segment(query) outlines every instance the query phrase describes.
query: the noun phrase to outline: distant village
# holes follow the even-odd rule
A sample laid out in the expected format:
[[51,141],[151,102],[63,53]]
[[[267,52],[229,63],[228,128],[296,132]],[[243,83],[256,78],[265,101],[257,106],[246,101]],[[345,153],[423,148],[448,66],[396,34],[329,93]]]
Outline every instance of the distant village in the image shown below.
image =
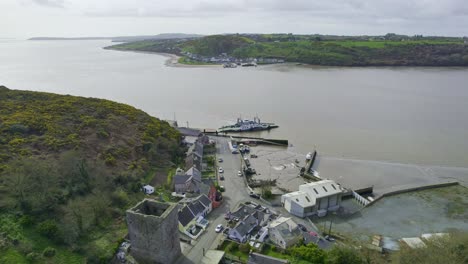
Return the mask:
[[268,64],[284,63],[286,59],[277,57],[270,57],[248,58],[237,58],[230,56],[226,53],[222,53],[219,55],[214,57],[204,56],[198,54],[194,54],[189,52],[182,52],[182,54],[191,60],[198,62],[218,64],[225,64],[234,63],[238,65],[245,63]]

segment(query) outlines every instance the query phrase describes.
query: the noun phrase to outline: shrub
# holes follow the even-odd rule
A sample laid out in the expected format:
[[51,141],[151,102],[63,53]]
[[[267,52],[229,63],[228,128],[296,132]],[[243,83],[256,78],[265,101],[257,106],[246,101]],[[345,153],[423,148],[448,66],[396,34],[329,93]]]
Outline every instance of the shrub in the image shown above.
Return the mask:
[[57,239],[58,237],[59,232],[58,227],[55,221],[53,220],[48,220],[41,222],[37,227],[37,229],[40,234],[45,236],[51,239]]
[[26,227],[31,226],[34,222],[34,221],[33,217],[32,217],[28,215],[24,215],[19,218],[19,224]]
[[240,245],[239,246],[239,250],[244,253],[249,253],[251,248],[249,244],[242,244]]
[[129,199],[127,193],[121,189],[114,191],[111,196],[112,203],[116,206],[120,208],[121,208],[128,204],[129,203]]
[[55,256],[56,252],[55,248],[50,247],[46,247],[48,248],[45,248],[42,255],[45,257],[51,257]]
[[116,164],[116,160],[114,156],[111,155],[113,154],[107,154],[105,158],[105,164],[109,166],[115,166]]
[[225,247],[226,252],[232,252],[237,250],[238,248],[238,244],[234,243],[235,242],[230,242],[226,247],[226,249]]
[[27,261],[32,263],[36,263],[37,261],[40,257],[41,256],[37,253],[35,252],[31,252],[26,255],[26,257]]

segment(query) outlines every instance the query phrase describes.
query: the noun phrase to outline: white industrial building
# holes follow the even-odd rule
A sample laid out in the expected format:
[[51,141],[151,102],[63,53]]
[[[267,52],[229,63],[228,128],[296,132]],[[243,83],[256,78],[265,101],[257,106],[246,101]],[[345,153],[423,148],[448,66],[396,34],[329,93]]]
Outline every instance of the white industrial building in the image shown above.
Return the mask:
[[342,188],[332,180],[324,180],[305,184],[299,186],[299,191],[294,192],[282,195],[281,200],[282,204],[289,213],[301,217],[305,217],[317,214],[319,216],[324,216],[329,211],[337,211],[341,203],[342,192]]

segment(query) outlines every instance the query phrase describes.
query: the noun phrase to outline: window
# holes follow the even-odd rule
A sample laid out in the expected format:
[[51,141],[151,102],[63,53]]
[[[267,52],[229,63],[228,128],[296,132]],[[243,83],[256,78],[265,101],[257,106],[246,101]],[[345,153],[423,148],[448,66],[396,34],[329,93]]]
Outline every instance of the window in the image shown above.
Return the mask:
[[317,195],[318,194],[319,194],[317,190],[314,188],[313,189]]
[[336,189],[336,188],[334,184],[331,184],[331,186],[332,186],[335,191]]
[[307,197],[309,196],[305,196],[306,200],[310,203],[311,202],[309,198]]
[[322,187],[326,193],[327,192],[328,192],[326,188],[324,187],[326,186],[322,186]]

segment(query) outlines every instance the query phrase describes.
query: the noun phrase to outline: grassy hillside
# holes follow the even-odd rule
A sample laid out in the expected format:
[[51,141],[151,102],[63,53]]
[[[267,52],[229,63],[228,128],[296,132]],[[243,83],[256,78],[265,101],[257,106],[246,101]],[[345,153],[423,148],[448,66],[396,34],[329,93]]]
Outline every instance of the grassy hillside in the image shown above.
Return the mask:
[[144,196],[139,189],[142,184],[150,181],[166,183],[166,172],[180,162],[184,151],[180,146],[180,134],[167,123],[130,106],[105,100],[36,92],[10,90],[0,85],[0,263],[106,263],[112,256],[119,242],[126,234],[124,210]]
[[347,66],[468,66],[468,45],[464,44],[462,38],[424,37],[419,36],[411,37],[390,34],[376,38],[370,37],[346,37],[311,35],[269,34],[271,35],[253,34],[251,35],[216,35],[183,42],[174,40],[166,41],[149,41],[128,43],[109,47],[111,49],[174,53],[180,55],[184,52],[200,55],[207,57],[217,56],[224,52],[235,58],[259,58],[272,57],[281,58],[287,61],[318,65]]

